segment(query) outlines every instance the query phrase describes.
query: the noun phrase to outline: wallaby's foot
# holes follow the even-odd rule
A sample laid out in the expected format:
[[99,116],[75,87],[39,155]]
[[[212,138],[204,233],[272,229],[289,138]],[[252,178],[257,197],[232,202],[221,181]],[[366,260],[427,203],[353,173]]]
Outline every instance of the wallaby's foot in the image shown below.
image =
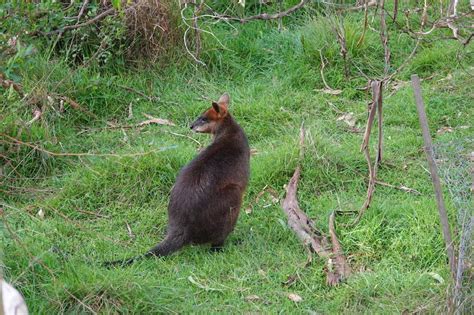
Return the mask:
[[210,251],[214,253],[221,252],[224,250],[224,243],[220,243],[216,244],[212,244],[210,250]]

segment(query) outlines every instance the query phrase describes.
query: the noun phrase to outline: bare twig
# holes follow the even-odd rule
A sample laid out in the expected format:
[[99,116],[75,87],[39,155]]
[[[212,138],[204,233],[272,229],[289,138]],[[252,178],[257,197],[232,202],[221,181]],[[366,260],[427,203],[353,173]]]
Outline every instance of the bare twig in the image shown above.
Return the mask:
[[155,96],[149,96],[142,92],[133,88],[127,86],[121,85],[120,84],[116,86],[118,86],[126,90],[134,93],[141,96],[151,102],[154,101],[159,101],[160,99],[159,97]]
[[398,6],[399,2],[398,0],[394,0],[394,4],[393,15],[392,19],[393,23],[395,23],[397,18],[398,12]]
[[89,3],[89,0],[85,0],[82,5],[77,17],[77,23],[75,24],[78,24],[79,23],[81,18],[85,11]]
[[[364,28],[362,33],[357,43],[357,47],[359,47],[362,43],[365,37],[366,32],[368,27],[368,0],[365,0],[364,11]],[[374,2],[375,4],[375,1]]]
[[193,20],[192,22],[195,33],[195,55],[197,59],[199,59],[201,48],[201,30],[198,25],[198,17],[204,5],[204,1],[201,1],[200,5],[196,6],[195,7],[193,13]]
[[325,79],[324,73],[324,69],[326,65],[326,63],[323,57],[322,52],[322,48],[319,52],[321,63],[321,65],[320,72],[323,83],[324,84],[326,89],[325,92],[329,93],[330,94],[337,95],[341,93],[343,92],[341,90],[337,90],[330,87]]
[[310,0],[301,0],[299,3],[292,7],[284,11],[282,11],[278,13],[273,14],[269,14],[265,13],[248,17],[240,19],[238,20],[242,23],[245,23],[249,21],[256,20],[268,20],[279,19],[285,16],[287,16],[301,8]]
[[93,18],[90,19],[85,22],[72,25],[64,26],[63,28],[44,33],[42,34],[45,35],[61,34],[66,31],[80,28],[89,25],[96,23],[104,18],[108,16],[116,13],[116,11],[114,7],[113,7],[104,11]]
[[418,112],[419,119],[423,135],[424,147],[428,162],[431,176],[435,192],[439,215],[442,227],[443,234],[451,273],[454,281],[456,278],[456,266],[453,243],[447,214],[442,193],[441,185],[437,170],[437,167],[434,158],[431,136],[430,136],[427,118],[422,97],[419,77],[415,73],[411,78],[414,91],[415,100]]
[[453,17],[457,16],[457,12],[458,0],[451,0],[450,4],[448,8],[448,14],[452,17]]
[[223,14],[205,15],[200,17],[207,17],[227,21],[234,21],[242,23],[246,23],[250,21],[257,20],[270,20],[279,19],[283,17],[287,16],[291,14],[304,6],[310,0],[302,0],[294,6],[287,9],[287,10],[283,11],[273,14],[264,13],[252,16],[241,18],[233,16]]
[[90,306],[86,305],[83,301],[78,298],[68,290],[66,289],[68,288],[64,287],[63,288],[68,295],[69,295],[81,305],[85,308],[90,312],[95,315],[98,314],[97,312],[93,310]]
[[334,26],[334,30],[336,34],[337,40],[339,44],[340,48],[340,55],[342,56],[344,64],[344,73],[346,80],[349,76],[349,70],[347,56],[348,51],[347,48],[345,30],[343,22],[336,21]]
[[[382,149],[381,139],[381,135],[379,134],[379,138],[378,151],[376,159],[373,165],[372,165],[370,157],[369,145],[369,141],[372,128],[374,122],[375,114],[378,110],[381,114],[381,101],[382,85],[382,81],[371,81],[372,94],[373,98],[372,101],[368,119],[361,148],[361,151],[363,151],[368,165],[369,173],[369,182],[365,201],[352,225],[354,225],[358,223],[365,212],[369,208],[375,188],[375,184],[378,166],[378,161],[381,157]],[[379,132],[381,128],[381,121],[379,121]],[[379,120],[381,117],[380,113],[379,115]]]
[[142,156],[162,151],[168,148],[162,148],[154,150],[144,152],[132,153],[119,154],[109,153],[90,153],[86,152],[82,153],[67,153],[53,152],[32,144],[31,143],[27,143],[7,135],[1,132],[0,135],[12,141],[17,144],[26,146],[45,153],[52,156],[77,156],[75,157],[85,156],[118,157],[127,157]]
[[422,194],[418,191],[412,188],[406,187],[408,186],[400,185],[398,186],[387,183],[382,181],[376,180],[375,183],[379,185],[396,189],[407,192],[408,193],[412,193],[416,195],[420,195]]
[[377,104],[378,126],[378,135],[377,154],[375,163],[379,165],[381,164],[383,156],[383,105],[382,107],[383,101],[383,82],[382,80],[379,84],[378,98],[376,104]]
[[381,22],[380,34],[382,45],[384,49],[384,76],[387,78],[390,67],[390,50],[388,45],[389,37],[389,36],[385,19],[385,10],[384,6],[385,4],[385,0],[380,0],[380,24]]

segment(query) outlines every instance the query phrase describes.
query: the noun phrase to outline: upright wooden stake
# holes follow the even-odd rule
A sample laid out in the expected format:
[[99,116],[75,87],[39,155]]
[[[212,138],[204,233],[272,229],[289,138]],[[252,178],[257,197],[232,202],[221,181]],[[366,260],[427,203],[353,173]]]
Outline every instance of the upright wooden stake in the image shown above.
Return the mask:
[[436,197],[437,204],[444,238],[451,272],[454,280],[456,273],[456,267],[453,242],[452,240],[449,223],[441,188],[440,180],[437,171],[437,167],[435,163],[431,137],[429,131],[428,123],[423,100],[421,94],[420,79],[416,74],[411,77],[414,93],[417,108],[425,146],[424,147],[428,162]]

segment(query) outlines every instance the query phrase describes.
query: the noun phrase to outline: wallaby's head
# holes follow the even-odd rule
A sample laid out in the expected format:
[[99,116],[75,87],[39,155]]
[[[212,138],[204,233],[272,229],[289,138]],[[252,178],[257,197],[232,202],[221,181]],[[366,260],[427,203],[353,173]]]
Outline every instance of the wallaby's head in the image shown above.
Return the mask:
[[203,133],[215,133],[217,128],[228,114],[228,107],[230,99],[228,94],[224,93],[217,102],[212,102],[212,106],[201,114],[191,125],[190,127],[193,131]]

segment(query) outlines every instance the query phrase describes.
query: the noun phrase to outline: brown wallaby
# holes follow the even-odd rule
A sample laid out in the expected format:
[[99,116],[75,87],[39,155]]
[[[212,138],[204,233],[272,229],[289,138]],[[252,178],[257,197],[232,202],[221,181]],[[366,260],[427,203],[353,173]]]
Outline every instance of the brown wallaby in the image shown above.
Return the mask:
[[194,121],[190,127],[193,131],[203,133],[210,133],[214,135],[213,142],[201,152],[188,164],[181,170],[172,189],[168,209],[168,225],[166,238],[143,255],[129,259],[106,263],[106,265],[128,265],[138,258],[154,256],[166,256],[191,243],[198,244],[210,243],[213,249],[217,249],[222,247],[226,238],[233,229],[238,218],[244,192],[248,183],[250,150],[246,136],[243,130],[228,112],[229,96],[226,92],[207,110]]

